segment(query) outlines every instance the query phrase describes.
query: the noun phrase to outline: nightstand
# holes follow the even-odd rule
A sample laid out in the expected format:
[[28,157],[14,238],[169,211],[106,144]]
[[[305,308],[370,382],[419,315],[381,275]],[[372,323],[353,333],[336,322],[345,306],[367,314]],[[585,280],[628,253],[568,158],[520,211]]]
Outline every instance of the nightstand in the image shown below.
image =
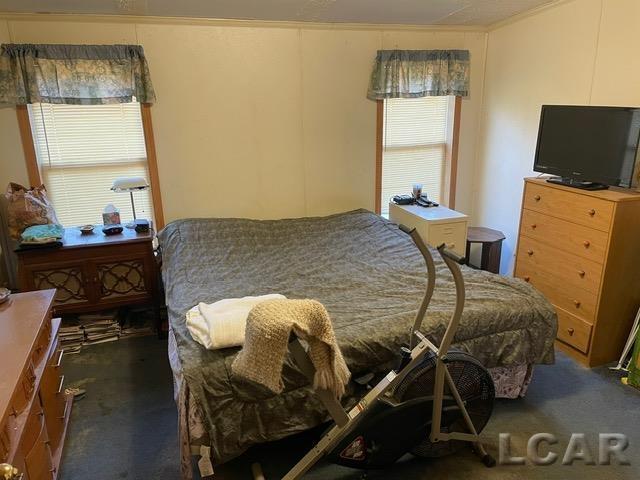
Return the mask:
[[451,250],[461,256],[465,256],[468,217],[464,214],[442,206],[425,208],[417,205],[398,205],[389,203],[389,217],[392,222],[404,225],[411,228],[415,228],[425,242],[434,247],[444,244]]
[[78,228],[66,228],[62,247],[54,248],[20,249],[16,251],[18,258],[18,283],[21,291],[41,290],[55,288],[56,294],[53,305],[54,314],[94,312],[122,306],[147,304],[154,308],[154,317],[158,326],[160,301],[157,268],[153,246],[154,232],[137,233],[132,229],[125,228],[121,234],[106,236],[101,232],[101,226],[97,226],[93,233],[82,235]]

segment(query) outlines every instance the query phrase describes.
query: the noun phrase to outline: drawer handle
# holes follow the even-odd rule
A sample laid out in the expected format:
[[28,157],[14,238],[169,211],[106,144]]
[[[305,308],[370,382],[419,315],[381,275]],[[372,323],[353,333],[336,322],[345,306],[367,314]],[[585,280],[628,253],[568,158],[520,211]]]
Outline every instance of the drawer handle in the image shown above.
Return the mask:
[[596,210],[594,209],[590,209],[588,212],[589,215],[593,217],[596,213]]
[[573,301],[576,308],[580,308],[581,304],[581,302],[577,300],[575,300]]
[[527,253],[530,257],[531,256],[534,254],[534,251],[530,249],[527,251]]
[[66,418],[67,414],[68,407],[70,402],[65,399],[65,404],[64,409],[62,415],[63,416],[58,417],[58,419],[63,420]]
[[63,375],[59,377],[61,378],[60,379],[59,386],[57,392],[57,394],[60,394],[62,391],[64,383],[64,375]]
[[535,230],[537,227],[537,223],[536,225],[535,223],[531,225],[531,228]]
[[583,243],[583,244],[585,248],[589,248],[590,246],[590,242],[587,240],[586,239]]
[[539,201],[541,200],[541,196],[539,195],[535,195],[534,198],[535,201]]
[[574,336],[573,335],[575,331],[574,328],[567,328],[567,331],[570,336]]
[[59,353],[59,356],[57,362],[54,366],[55,368],[59,368],[61,365],[62,360],[64,352],[64,349],[61,349]]
[[584,270],[580,270],[579,269],[578,274],[580,277],[584,277],[586,273]]
[[523,279],[525,282],[529,282],[530,281],[530,277],[528,276],[524,276]]

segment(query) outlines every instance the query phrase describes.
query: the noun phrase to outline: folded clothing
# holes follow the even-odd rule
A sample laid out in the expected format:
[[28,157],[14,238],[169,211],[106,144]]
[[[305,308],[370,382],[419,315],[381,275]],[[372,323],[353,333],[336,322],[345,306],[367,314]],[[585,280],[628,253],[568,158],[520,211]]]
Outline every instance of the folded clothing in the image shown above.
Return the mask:
[[58,224],[46,224],[44,225],[32,225],[24,230],[21,235],[21,244],[32,245],[44,244],[56,242],[64,236],[64,228]]
[[291,332],[308,343],[308,355],[315,369],[313,388],[331,391],[338,399],[344,394],[350,373],[337,343],[328,312],[320,302],[313,300],[284,300],[265,301],[253,308],[247,318],[246,337],[245,344],[234,360],[231,367],[234,374],[265,386],[275,393],[281,393],[283,389],[282,372]]
[[246,323],[249,313],[253,307],[265,301],[277,299],[285,299],[285,296],[278,294],[269,294],[258,296],[248,296],[240,298],[224,299],[210,304],[200,303],[189,310],[186,315],[186,324],[190,334],[194,340],[210,350],[239,346],[244,345]]

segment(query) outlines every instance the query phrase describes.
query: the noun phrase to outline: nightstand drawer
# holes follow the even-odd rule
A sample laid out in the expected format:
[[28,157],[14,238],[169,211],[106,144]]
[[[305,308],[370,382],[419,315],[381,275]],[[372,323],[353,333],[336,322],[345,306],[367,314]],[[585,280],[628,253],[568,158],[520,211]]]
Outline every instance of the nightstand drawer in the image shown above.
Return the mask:
[[429,230],[429,242],[432,246],[436,247],[444,243],[448,249],[452,250],[459,255],[464,256],[466,248],[466,237],[467,227],[466,222],[457,222],[453,223],[432,225]]
[[425,208],[417,205],[397,205],[390,202],[389,209],[389,216],[391,221],[417,230],[424,242],[434,247],[444,244],[459,255],[464,257],[466,249],[467,216],[461,213],[442,206]]

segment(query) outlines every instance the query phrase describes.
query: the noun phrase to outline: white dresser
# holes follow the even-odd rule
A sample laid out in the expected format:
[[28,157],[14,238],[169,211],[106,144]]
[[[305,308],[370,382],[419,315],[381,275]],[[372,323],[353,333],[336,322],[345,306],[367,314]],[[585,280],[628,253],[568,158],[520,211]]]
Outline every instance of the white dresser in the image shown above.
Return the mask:
[[467,215],[461,213],[442,206],[425,208],[417,205],[398,205],[389,203],[389,217],[392,222],[404,225],[411,228],[415,228],[425,242],[434,247],[444,244],[459,255],[464,257],[466,249],[467,227],[468,219]]

